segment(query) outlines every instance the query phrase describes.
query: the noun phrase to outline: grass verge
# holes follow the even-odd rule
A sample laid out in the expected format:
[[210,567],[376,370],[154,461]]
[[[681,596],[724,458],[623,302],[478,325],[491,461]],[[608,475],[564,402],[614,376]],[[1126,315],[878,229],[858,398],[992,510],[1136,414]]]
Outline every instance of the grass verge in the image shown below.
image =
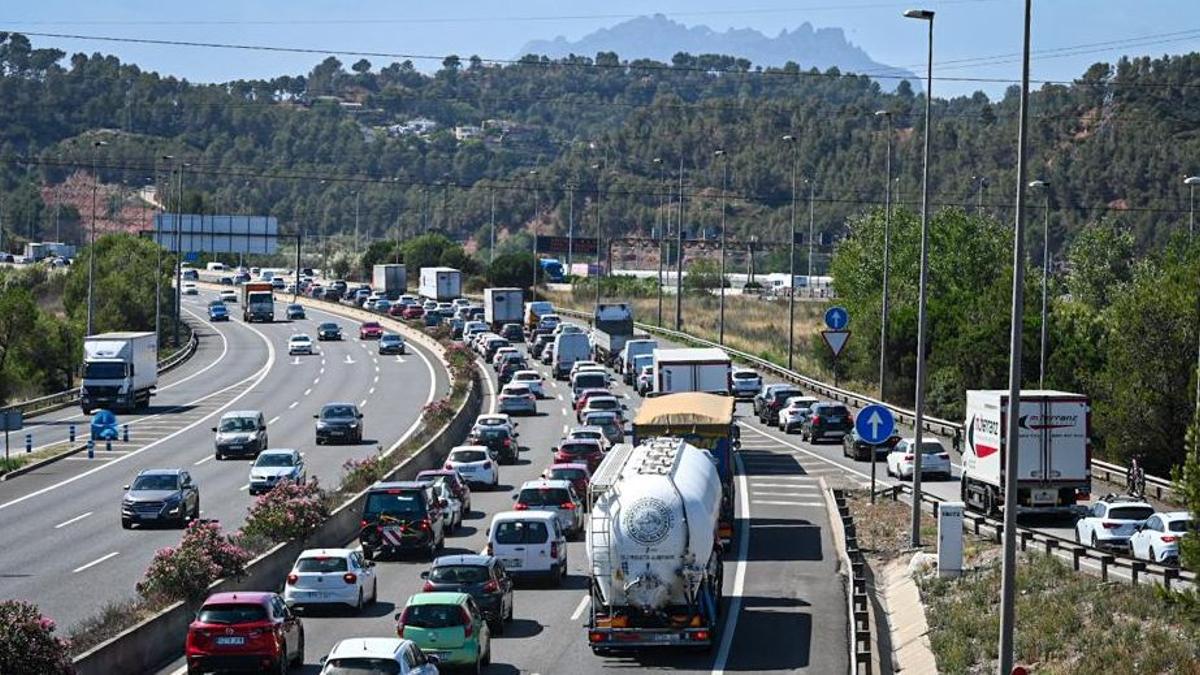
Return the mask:
[[70,453],[79,447],[81,443],[60,442],[40,449],[30,453],[25,453],[23,447],[9,452],[9,458],[0,457],[0,477],[21,467],[43,460]]

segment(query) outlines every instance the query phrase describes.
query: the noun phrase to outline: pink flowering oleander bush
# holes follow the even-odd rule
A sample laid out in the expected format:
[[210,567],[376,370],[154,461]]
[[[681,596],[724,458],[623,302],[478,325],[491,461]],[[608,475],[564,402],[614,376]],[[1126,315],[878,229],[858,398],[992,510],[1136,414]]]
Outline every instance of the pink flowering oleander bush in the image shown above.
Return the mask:
[[328,499],[314,478],[305,483],[281,482],[270,491],[259,497],[248,509],[248,514],[242,532],[244,536],[278,542],[304,538],[318,527],[329,515]]
[[168,547],[158,550],[147,569],[142,581],[137,584],[137,591],[150,602],[168,602],[180,600],[198,600],[204,597],[210,584],[221,577],[241,577],[252,555],[223,532],[216,522],[194,521],[187,528],[178,547]]
[[382,478],[388,468],[382,455],[376,454],[365,458],[359,459],[352,458],[347,460],[342,467],[344,473],[341,482],[341,488],[342,492],[351,494],[359,492]]
[[56,626],[54,621],[42,615],[36,606],[31,603],[19,600],[0,600],[0,673],[7,675],[38,675],[74,672],[69,655],[69,643],[54,635]]
[[445,354],[449,369],[455,382],[465,382],[470,380],[475,366],[475,354],[465,345],[458,342],[451,342],[445,349]]
[[454,413],[454,409],[449,398],[443,398],[432,402],[424,406],[422,412],[422,419],[427,426],[433,428],[437,428],[445,424],[450,420]]

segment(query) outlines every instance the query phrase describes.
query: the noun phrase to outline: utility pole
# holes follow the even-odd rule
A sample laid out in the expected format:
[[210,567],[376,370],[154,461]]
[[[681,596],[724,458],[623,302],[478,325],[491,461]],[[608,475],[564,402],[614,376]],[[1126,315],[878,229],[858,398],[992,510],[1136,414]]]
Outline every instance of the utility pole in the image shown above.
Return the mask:
[[724,345],[725,303],[726,231],[726,198],[728,179],[728,157],[724,149],[717,149],[714,154],[722,160],[723,170],[722,192],[720,201],[721,211],[720,254],[719,277],[719,344]]
[[353,248],[355,261],[354,265],[357,269],[359,265],[360,241],[359,229],[360,217],[360,191],[356,189],[353,192],[355,199],[354,239]]
[[568,221],[568,241],[567,264],[567,271],[569,275],[573,259],[574,221],[575,184],[572,182],[568,184],[569,207],[568,210],[569,214]]
[[810,298],[813,297],[814,292],[813,271],[813,263],[815,239],[815,210],[814,197],[815,183],[812,178],[805,179],[809,186],[809,213],[810,217],[809,238],[809,247],[807,266],[808,270],[807,272],[808,280],[807,285]]
[[797,186],[798,152],[798,138],[790,134],[782,137],[783,141],[791,146],[792,151],[790,220],[789,267],[789,324],[788,347],[788,369],[793,371],[793,363],[795,336],[795,319],[794,321],[796,286],[795,282],[796,240],[796,208]]
[[183,246],[182,230],[183,218],[183,186],[184,170],[189,164],[182,161],[178,166],[178,190],[177,217],[175,229],[176,233],[175,290],[175,307],[174,346],[179,347],[181,338],[181,306],[182,294],[181,290]]
[[540,192],[536,182],[536,177],[538,173],[537,169],[532,169],[529,174],[534,183],[534,193],[533,228],[533,247],[532,270],[530,293],[530,300],[536,300],[536,291],[538,263],[538,247],[537,243],[538,227],[540,216]]
[[1048,341],[1048,270],[1050,261],[1049,248],[1049,194],[1050,186],[1049,182],[1041,180],[1035,180],[1028,183],[1029,189],[1038,189],[1042,190],[1044,211],[1043,230],[1044,240],[1043,249],[1041,301],[1040,344],[1039,371],[1039,389],[1044,389],[1047,359]]
[[1189,240],[1194,237],[1195,229],[1195,189],[1196,185],[1200,185],[1200,176],[1189,176],[1184,179],[1184,183],[1189,189]]
[[596,206],[595,210],[597,234],[596,238],[597,276],[595,280],[595,308],[599,308],[601,297],[601,287],[603,279],[607,276],[608,271],[602,267],[603,261],[603,235],[604,231],[602,219],[602,199],[601,182],[607,170],[607,154],[602,163],[593,164],[591,168],[597,171],[596,180]]
[[679,203],[677,223],[677,248],[676,271],[676,307],[675,330],[679,332],[682,328],[682,277],[684,252],[683,245],[684,192],[684,159],[681,151],[679,166]]
[[[879,366],[879,382],[878,395],[881,403],[885,402],[886,388],[886,353],[889,304],[890,244],[891,194],[891,172],[893,121],[890,111],[882,110],[874,114],[887,120],[885,172],[885,211],[882,282],[880,347]],[[874,491],[872,491],[872,503],[874,500]]]
[[666,224],[664,227],[664,209],[665,193],[664,175],[665,166],[661,157],[656,157],[651,161],[659,167],[660,177],[658,187],[660,192],[659,197],[659,203],[656,215],[658,271],[657,300],[657,325],[660,329],[663,324],[663,295],[664,273],[664,245],[667,236],[666,231],[669,227],[669,213],[665,219]]
[[496,227],[495,216],[496,212],[495,201],[495,190],[494,185],[489,185],[490,205],[490,235],[489,258],[489,264],[494,263],[495,253],[495,243]]
[[97,140],[93,141],[92,166],[92,192],[91,217],[89,242],[86,326],[86,335],[93,335],[94,289],[95,262],[96,254],[95,243],[96,237],[97,202],[98,180],[98,156],[99,148],[107,145],[107,141]]

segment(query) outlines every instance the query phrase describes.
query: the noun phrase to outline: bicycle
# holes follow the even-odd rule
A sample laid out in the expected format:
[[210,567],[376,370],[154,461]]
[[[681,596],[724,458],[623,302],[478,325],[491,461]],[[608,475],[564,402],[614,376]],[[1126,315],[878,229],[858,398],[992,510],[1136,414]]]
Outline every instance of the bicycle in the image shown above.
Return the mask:
[[1139,462],[1137,457],[1133,457],[1127,470],[1126,483],[1126,489],[1128,494],[1140,498],[1144,497],[1145,491],[1145,473]]

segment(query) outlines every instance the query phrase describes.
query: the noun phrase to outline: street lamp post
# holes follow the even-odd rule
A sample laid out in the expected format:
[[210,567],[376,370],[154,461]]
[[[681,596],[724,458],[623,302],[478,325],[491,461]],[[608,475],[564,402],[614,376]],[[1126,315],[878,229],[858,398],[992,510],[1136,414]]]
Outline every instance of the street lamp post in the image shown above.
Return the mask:
[[931,120],[933,36],[934,11],[929,10],[909,10],[904,13],[905,17],[926,21],[928,25],[928,50],[925,101],[925,119],[922,182],[922,215],[919,282],[915,399],[915,446],[912,485],[913,489],[911,527],[911,547],[920,547],[921,480],[922,462],[922,442],[924,421],[926,353],[926,308],[928,265],[929,203],[929,167]]
[[813,270],[813,262],[815,238],[815,209],[814,200],[815,184],[812,178],[806,178],[805,181],[809,187],[809,213],[810,217],[809,232],[809,245],[807,267],[807,274],[808,278],[807,285],[810,298],[814,293]]
[[726,197],[728,181],[728,154],[722,149],[718,149],[713,154],[722,160],[723,170],[722,191],[720,203],[721,215],[719,289],[719,344],[724,345],[725,301],[726,229]]
[[178,165],[177,214],[175,232],[176,250],[175,273],[176,280],[175,285],[175,304],[174,344],[177,348],[180,344],[182,288],[182,279],[183,239],[182,235],[184,190],[183,185],[184,171],[190,164],[183,162]]
[[596,171],[596,196],[595,203],[596,225],[596,243],[597,275],[595,279],[595,305],[598,310],[601,298],[601,284],[607,270],[602,270],[603,234],[603,227],[601,211],[601,181],[607,168],[607,156],[603,163],[592,164],[591,168]]
[[495,253],[495,243],[496,227],[495,216],[496,212],[495,203],[495,189],[494,185],[489,185],[490,207],[490,235],[489,258],[489,264],[494,263]]
[[[666,237],[666,229],[664,225],[664,195],[661,193],[665,191],[665,166],[661,157],[654,157],[652,162],[659,167],[660,176],[659,185],[659,207],[656,214],[658,273],[657,300],[657,326],[661,329],[663,320],[664,244]],[[669,224],[669,214],[665,220]]]
[[[879,379],[878,396],[881,403],[885,402],[886,388],[886,370],[887,336],[889,305],[891,192],[891,172],[893,121],[891,113],[885,110],[875,112],[876,116],[882,117],[887,121],[886,136],[885,180],[885,210],[882,282],[879,360]],[[871,470],[871,502],[875,501],[875,477],[876,465],[874,452],[872,453]]]
[[575,184],[574,181],[568,184],[568,196],[569,200],[568,211],[568,241],[567,264],[567,270],[569,274],[573,260],[574,221]]
[[1047,359],[1048,343],[1048,271],[1050,259],[1049,252],[1049,201],[1050,183],[1042,180],[1035,180],[1028,183],[1029,189],[1040,189],[1043,195],[1044,217],[1043,233],[1044,237],[1043,248],[1041,299],[1040,348],[1039,369],[1039,389],[1044,389]]
[[538,228],[538,223],[540,215],[540,194],[536,182],[536,178],[539,172],[535,169],[529,170],[529,175],[534,183],[534,198],[533,223],[533,241],[532,248],[533,252],[531,284],[530,291],[530,300],[536,300],[536,291],[538,260],[538,248],[537,244]]
[[677,233],[676,285],[676,305],[675,330],[679,332],[682,328],[682,278],[684,249],[683,242],[684,194],[683,188],[684,182],[684,159],[681,152],[679,166],[679,201],[678,216],[676,225]]
[[[359,254],[359,243],[360,201],[360,191],[356,189],[353,192],[355,199],[354,241],[353,245],[354,257],[357,259]],[[355,265],[357,268],[357,260],[356,261]]]
[[99,148],[107,145],[107,141],[97,140],[92,143],[93,150],[92,157],[92,178],[93,182],[92,189],[91,220],[89,238],[89,254],[86,321],[86,335],[91,335],[93,331],[93,322],[94,302],[93,298],[96,250],[95,248],[97,209],[98,173],[98,156]]
[[792,371],[793,365],[795,326],[794,318],[796,289],[795,278],[796,242],[796,207],[797,185],[798,155],[798,139],[792,135],[785,135],[781,139],[792,146],[791,186],[791,205],[789,257],[789,324],[788,347],[788,369]]
[[1184,184],[1189,187],[1189,240],[1194,236],[1195,228],[1195,187],[1200,184],[1200,176],[1189,176],[1184,179]]

